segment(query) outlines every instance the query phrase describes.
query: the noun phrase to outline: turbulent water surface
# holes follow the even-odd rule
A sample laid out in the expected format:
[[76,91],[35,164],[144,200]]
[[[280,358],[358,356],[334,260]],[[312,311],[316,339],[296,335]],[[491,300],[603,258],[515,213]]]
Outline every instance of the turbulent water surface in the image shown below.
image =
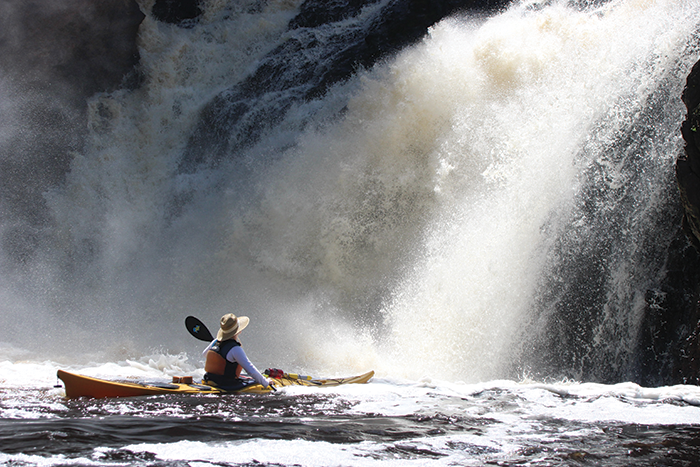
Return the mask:
[[[69,172],[51,175],[38,204],[3,219],[0,228],[0,462],[12,465],[366,465],[378,463],[468,465],[692,465],[699,456],[700,396],[696,387],[678,385],[676,346],[692,332],[684,320],[664,343],[659,336],[670,302],[692,302],[694,291],[674,283],[677,294],[669,298],[671,244],[688,244],[679,234],[681,215],[673,168],[682,145],[679,130],[685,112],[680,97],[687,74],[698,58],[700,7],[695,0],[517,1],[501,12],[458,12],[434,24],[421,40],[339,73],[350,52],[373,45],[386,19],[403,10],[401,1],[354,2],[347,15],[330,14],[317,21],[300,19],[301,0],[201,1],[202,15],[182,25],[160,22],[150,14],[154,1],[141,0],[145,18],[139,27],[139,81],[121,89],[89,98],[86,142],[71,146]],[[54,378],[58,367],[105,378],[164,380],[177,373],[202,377],[201,347],[183,330],[183,319],[193,313],[213,327],[226,311],[252,317],[242,341],[255,365],[330,377],[377,371],[372,383],[327,390],[288,389],[269,396],[151,397],[122,400],[65,400]],[[39,98],[2,75],[2,148],[23,134],[40,134],[42,127],[24,129],[11,116]]]
[[[61,389],[46,385],[56,368],[51,365],[14,364],[0,367],[0,376],[7,382],[0,399],[0,461],[10,465],[221,465],[297,465],[320,466],[379,465],[594,465],[617,466],[646,465],[693,466],[700,452],[700,390],[696,387],[682,386],[645,389],[631,383],[614,385],[496,381],[474,384],[428,380],[412,381],[378,378],[368,384],[324,389],[288,388],[271,395],[183,396],[157,396],[101,400],[65,400]],[[82,370],[90,374],[144,380],[165,380],[164,374],[186,371],[189,365],[174,357],[154,356],[144,359]]]

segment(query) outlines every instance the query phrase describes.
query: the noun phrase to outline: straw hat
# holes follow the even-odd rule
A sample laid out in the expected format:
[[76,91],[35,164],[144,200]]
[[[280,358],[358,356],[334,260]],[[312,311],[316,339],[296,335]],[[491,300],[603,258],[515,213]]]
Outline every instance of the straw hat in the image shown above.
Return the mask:
[[233,338],[249,324],[249,318],[245,316],[241,316],[237,317],[231,313],[223,315],[220,321],[220,328],[217,334],[217,340],[224,341]]

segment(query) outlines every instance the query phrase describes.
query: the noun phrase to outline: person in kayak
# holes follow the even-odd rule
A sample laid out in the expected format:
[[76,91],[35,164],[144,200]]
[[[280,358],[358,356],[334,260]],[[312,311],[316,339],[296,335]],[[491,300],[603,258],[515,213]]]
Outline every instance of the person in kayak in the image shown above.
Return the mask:
[[267,388],[271,384],[249,360],[242,348],[238,337],[240,333],[249,323],[249,318],[245,316],[237,317],[231,313],[223,315],[220,321],[220,327],[216,339],[206,351],[205,373],[202,383],[232,390],[239,389],[248,385],[247,381],[241,377],[241,370],[243,370],[258,383]]

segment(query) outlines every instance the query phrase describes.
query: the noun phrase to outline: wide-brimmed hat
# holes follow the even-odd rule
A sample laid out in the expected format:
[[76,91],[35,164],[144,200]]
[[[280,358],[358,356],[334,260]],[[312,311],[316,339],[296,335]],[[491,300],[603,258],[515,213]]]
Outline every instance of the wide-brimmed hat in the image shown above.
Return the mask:
[[217,334],[217,340],[222,341],[230,339],[234,337],[246,327],[249,323],[249,318],[245,316],[241,316],[237,317],[231,313],[223,315],[220,321],[220,328]]

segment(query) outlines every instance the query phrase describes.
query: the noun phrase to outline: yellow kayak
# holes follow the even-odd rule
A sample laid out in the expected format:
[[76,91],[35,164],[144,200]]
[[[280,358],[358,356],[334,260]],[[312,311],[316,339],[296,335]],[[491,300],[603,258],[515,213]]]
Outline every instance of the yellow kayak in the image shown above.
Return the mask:
[[[254,381],[249,385],[234,391],[228,391],[210,385],[198,384],[192,381],[192,377],[175,377],[172,382],[159,383],[155,382],[130,382],[105,380],[73,373],[58,369],[57,375],[64,383],[67,398],[89,397],[94,398],[124,397],[171,394],[229,394],[234,393],[259,394],[271,392],[272,389],[263,387]],[[275,387],[294,386],[325,387],[339,386],[345,384],[358,384],[367,383],[374,375],[374,370],[361,375],[343,378],[321,379],[312,379],[292,374],[284,374],[277,378],[269,378]]]

